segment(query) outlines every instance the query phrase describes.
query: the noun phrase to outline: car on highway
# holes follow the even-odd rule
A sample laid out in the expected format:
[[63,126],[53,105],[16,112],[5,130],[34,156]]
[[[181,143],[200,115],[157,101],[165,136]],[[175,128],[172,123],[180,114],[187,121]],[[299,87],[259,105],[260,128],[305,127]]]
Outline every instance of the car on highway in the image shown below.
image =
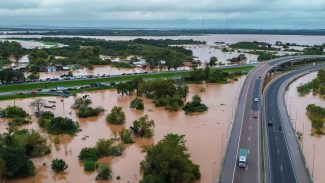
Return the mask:
[[242,168],[245,168],[247,165],[247,161],[248,149],[244,148],[240,148],[238,158],[238,166]]
[[271,120],[270,120],[267,122],[268,126],[272,126],[273,124]]
[[254,118],[258,118],[258,112],[254,112],[253,115]]
[[254,101],[257,102],[258,102],[258,98],[254,98]]

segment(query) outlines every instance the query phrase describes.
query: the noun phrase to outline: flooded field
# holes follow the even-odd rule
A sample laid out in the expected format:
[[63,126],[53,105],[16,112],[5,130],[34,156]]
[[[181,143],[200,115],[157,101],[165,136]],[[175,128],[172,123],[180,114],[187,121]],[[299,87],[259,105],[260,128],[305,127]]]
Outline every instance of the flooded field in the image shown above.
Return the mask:
[[[56,101],[56,108],[51,110],[58,116],[64,116],[79,121],[82,131],[73,137],[65,136],[61,136],[61,145],[56,145],[50,140],[52,147],[52,151],[50,155],[40,158],[33,159],[38,170],[38,174],[34,177],[5,182],[17,183],[24,182],[50,182],[95,182],[96,173],[84,173],[83,167],[78,160],[78,154],[83,147],[94,146],[99,138],[109,138],[114,137],[114,132],[121,130],[122,127],[128,128],[134,120],[145,114],[155,121],[155,130],[153,138],[149,139],[145,139],[135,138],[136,143],[127,146],[122,156],[118,157],[100,159],[100,161],[109,164],[113,173],[113,178],[108,182],[138,182],[141,180],[140,163],[144,158],[145,154],[141,152],[143,146],[155,143],[169,133],[185,134],[186,144],[191,155],[191,159],[200,166],[202,177],[198,183],[215,182],[219,175],[221,161],[226,148],[228,135],[238,96],[244,77],[235,82],[224,85],[220,84],[189,85],[190,92],[187,100],[190,100],[193,95],[197,94],[201,96],[202,100],[209,108],[207,112],[201,114],[187,115],[182,111],[176,112],[168,112],[163,108],[159,108],[155,107],[151,100],[144,98],[145,107],[144,111],[138,111],[130,109],[129,105],[134,96],[120,96],[113,90],[98,91],[89,93],[93,102],[92,106],[103,106],[106,110],[105,114],[98,117],[83,119],[76,118],[76,111],[70,108],[74,101],[74,97],[67,98],[51,97],[45,98],[47,101],[52,100]],[[126,122],[124,126],[119,126],[109,125],[105,120],[106,115],[115,105],[123,107],[126,115]],[[51,171],[50,165],[53,158],[61,158],[65,160],[69,166],[66,174],[56,175]],[[29,105],[34,99],[21,99],[21,100],[0,101],[0,106],[15,105],[20,106],[30,113],[32,112]],[[24,127],[35,129],[41,132],[45,136],[49,136],[40,129],[35,119],[33,117],[33,123]],[[6,132],[7,123],[3,119],[0,123],[0,133]],[[85,140],[81,139],[87,135],[90,137]],[[116,176],[121,176],[121,180],[116,180]],[[201,92],[202,88],[205,88],[205,92]]]
[[303,150],[304,155],[311,173],[314,175],[314,179],[315,183],[321,183],[325,182],[325,175],[323,171],[324,162],[325,144],[325,136],[311,136],[312,131],[311,122],[307,116],[306,112],[306,108],[308,104],[315,104],[320,106],[325,107],[325,100],[318,96],[315,96],[311,94],[304,96],[299,96],[297,91],[297,87],[302,84],[306,83],[312,80],[317,76],[317,72],[313,72],[300,78],[295,81],[290,85],[286,94],[286,103],[288,111],[293,122],[293,127],[299,132],[303,133],[303,139],[301,143]]

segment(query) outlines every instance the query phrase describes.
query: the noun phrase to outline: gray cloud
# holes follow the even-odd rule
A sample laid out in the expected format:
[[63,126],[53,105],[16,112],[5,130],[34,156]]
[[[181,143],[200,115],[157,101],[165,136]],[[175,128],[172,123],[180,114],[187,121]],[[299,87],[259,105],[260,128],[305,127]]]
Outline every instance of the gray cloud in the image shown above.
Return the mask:
[[77,26],[118,26],[127,27],[128,25],[137,26],[137,24],[144,26],[152,26],[153,22],[158,28],[160,22],[162,26],[177,27],[184,25],[195,28],[201,24],[203,17],[209,27],[219,27],[224,26],[226,16],[229,17],[231,27],[258,28],[325,28],[324,20],[325,14],[325,0],[217,0],[115,0],[0,0],[0,25],[13,25],[30,24],[57,25],[66,26],[70,25]]

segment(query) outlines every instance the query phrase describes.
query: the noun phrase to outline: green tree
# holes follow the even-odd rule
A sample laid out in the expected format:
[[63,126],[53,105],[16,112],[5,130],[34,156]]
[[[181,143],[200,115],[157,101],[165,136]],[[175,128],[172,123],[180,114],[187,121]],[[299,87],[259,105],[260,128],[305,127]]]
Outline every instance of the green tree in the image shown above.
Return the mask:
[[109,180],[107,179],[111,178],[111,172],[110,168],[106,165],[103,165],[103,164],[99,166],[98,169],[98,173],[96,177],[96,180]]
[[168,134],[161,140],[155,145],[150,146],[145,149],[146,155],[145,160],[141,162],[141,167],[144,172],[143,180],[139,182],[144,183],[154,182],[160,183],[179,182],[186,183],[190,183],[200,179],[201,175],[200,173],[199,166],[193,163],[190,159],[190,155],[187,151],[185,144],[186,142],[183,135],[173,134]]
[[79,131],[79,124],[76,122],[75,122],[68,118],[58,117],[48,117],[50,118],[41,117],[39,120],[39,125],[47,130],[49,134],[57,135],[64,134],[74,135],[75,134]]
[[18,117],[23,118],[27,117],[28,115],[26,111],[20,107],[14,106],[7,106],[4,110],[4,116],[8,118],[14,118]]
[[209,61],[209,66],[215,66],[218,61],[217,57],[211,57]]
[[123,111],[123,108],[121,107],[114,106],[111,111],[111,113],[106,116],[106,121],[107,121],[112,124],[117,124],[115,125],[123,124],[125,121],[125,115]]
[[187,113],[185,114],[196,112],[203,112],[208,110],[208,107],[204,104],[201,103],[201,98],[197,95],[196,95],[192,97],[192,102],[187,102],[183,108],[183,110]]
[[53,158],[51,166],[52,170],[56,173],[62,172],[69,167],[68,166],[67,164],[66,164],[64,160],[60,159],[56,159],[58,158],[54,159]]
[[120,139],[121,139],[123,143],[127,144],[131,144],[135,142],[132,140],[132,132],[128,129],[122,129],[119,133]]
[[99,153],[97,149],[98,148],[83,148],[79,154],[79,156],[78,156],[80,161],[97,161],[100,157]]
[[3,177],[10,179],[17,178],[23,178],[33,176],[35,173],[35,168],[32,162],[25,153],[25,149],[23,147],[19,146],[12,146],[8,147],[0,147],[0,158],[2,158],[5,162],[6,168]]
[[138,110],[143,110],[144,108],[143,100],[139,98],[136,97],[135,99],[131,101],[130,106],[130,108],[134,108]]
[[149,138],[153,136],[154,128],[155,125],[153,120],[149,120],[148,117],[148,115],[146,115],[139,118],[139,119],[134,121],[132,127],[130,127],[133,133],[138,136],[142,137]]

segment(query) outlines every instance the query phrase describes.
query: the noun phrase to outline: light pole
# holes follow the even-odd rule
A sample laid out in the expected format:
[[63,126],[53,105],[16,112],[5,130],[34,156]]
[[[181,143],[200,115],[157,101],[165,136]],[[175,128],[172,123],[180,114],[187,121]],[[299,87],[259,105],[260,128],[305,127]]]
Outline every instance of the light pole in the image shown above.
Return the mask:
[[223,143],[224,133],[222,133],[221,143],[221,147],[220,158],[220,164],[222,161],[223,147]]
[[213,174],[212,183],[215,183],[215,168],[216,162],[213,162],[213,166],[212,164],[213,168]]
[[316,146],[317,145],[313,144],[313,151],[314,149],[313,154],[313,162],[312,173],[312,177],[314,177],[314,170],[315,156],[315,152]]

